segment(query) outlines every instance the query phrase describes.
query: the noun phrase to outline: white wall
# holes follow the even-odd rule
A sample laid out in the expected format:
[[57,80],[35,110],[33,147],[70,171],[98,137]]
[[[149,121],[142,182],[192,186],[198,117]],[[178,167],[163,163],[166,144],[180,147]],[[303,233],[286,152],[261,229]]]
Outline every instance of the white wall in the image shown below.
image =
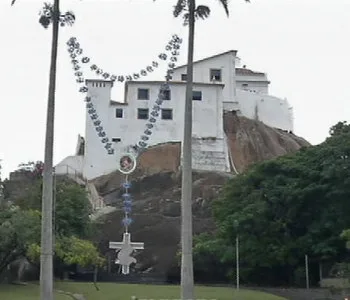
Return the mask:
[[[110,95],[111,85],[100,86],[96,87],[89,83],[89,90],[88,94],[92,99],[103,126],[110,140],[113,138],[120,138],[121,142],[112,144],[116,150],[115,155],[108,155],[104,148],[88,114],[87,114],[84,171],[84,176],[89,179],[112,172],[116,169],[116,163],[117,155],[127,146],[136,144],[145,130],[145,126],[148,120],[143,120],[137,119],[137,108],[148,108],[150,113],[157,98],[161,82],[130,82],[126,85],[127,91],[127,104],[119,104],[110,101]],[[193,101],[193,136],[198,138],[212,137],[223,138],[223,116],[222,95],[223,85],[219,84],[195,84],[193,90],[202,91],[202,101]],[[173,111],[173,120],[162,120],[161,116],[157,117],[157,121],[152,131],[148,144],[151,145],[173,141],[183,141],[184,105],[186,83],[170,83],[171,95],[171,100],[164,100],[161,108],[171,108]],[[137,100],[137,94],[138,88],[146,88],[150,90],[150,100]],[[117,107],[123,109],[123,118],[116,118],[116,111]]]
[[[262,73],[261,75],[255,74],[246,74],[236,73],[236,81],[245,81],[258,82],[262,82],[266,83],[268,82],[267,75]],[[253,70],[252,72],[254,72]]]
[[[210,73],[210,69],[222,69],[222,82],[225,86],[223,92],[224,102],[230,102],[234,101],[235,89],[235,60],[236,58],[235,51],[232,51],[225,54],[214,57],[210,59],[205,60],[194,63],[193,69],[194,75],[194,82],[202,82],[209,83],[211,82]],[[183,66],[175,70],[173,77],[173,81],[181,81],[181,74],[186,74],[187,70],[187,66]]]
[[[268,94],[268,84],[267,82],[249,81],[236,81],[236,88],[239,89],[247,90],[263,94]],[[249,86],[244,86],[242,85],[246,84]]]
[[[90,179],[101,175],[110,173],[116,169],[116,155],[108,155],[101,140],[98,136],[92,121],[88,113],[86,112],[85,146],[83,174],[85,178]],[[88,94],[91,98],[100,120],[102,121],[102,125],[108,136],[109,134],[109,105],[111,97],[111,93],[112,83],[107,81],[96,80],[87,81]]]
[[[235,76],[236,84],[236,88],[239,89],[246,89],[254,91],[259,93],[268,94],[268,90],[269,82],[266,74],[262,73],[258,73],[247,69],[248,73],[246,74],[236,70],[236,78]],[[248,85],[247,89],[242,86],[243,84],[248,84]]]
[[289,131],[293,131],[293,112],[287,100],[282,99],[275,97],[267,95],[259,94],[253,92],[237,89],[236,93],[242,115],[250,119],[254,119],[257,112],[258,119],[268,126],[285,130]]
[[84,161],[83,160],[83,156],[68,156],[55,166],[55,174],[60,175],[65,175],[69,174],[74,175],[78,175],[83,173],[83,165]]
[[[136,144],[146,128],[145,125],[149,121],[137,119],[137,108],[148,108],[150,113],[157,98],[161,82],[151,83],[133,82],[128,84],[127,105],[111,105],[110,113],[109,117],[110,121],[110,135],[116,138],[121,138],[123,145],[127,145]],[[202,91],[202,101],[193,101],[193,137],[210,137],[223,136],[222,123],[222,85],[210,85],[204,84],[202,85],[194,85],[194,90]],[[182,141],[184,118],[185,83],[170,83],[171,93],[171,100],[164,100],[161,108],[173,109],[173,120],[162,120],[161,116],[157,117],[157,122],[152,130],[153,134],[150,137],[149,144],[155,144],[173,141]],[[137,100],[137,94],[138,88],[146,88],[150,90],[150,100]],[[122,108],[124,114],[123,118],[119,119],[115,117],[115,108]]]

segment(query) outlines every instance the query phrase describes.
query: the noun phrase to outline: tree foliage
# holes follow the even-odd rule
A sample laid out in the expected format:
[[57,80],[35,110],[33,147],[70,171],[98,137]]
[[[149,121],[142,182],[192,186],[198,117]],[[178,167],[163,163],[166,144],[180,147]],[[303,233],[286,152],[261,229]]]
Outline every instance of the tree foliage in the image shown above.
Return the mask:
[[[39,14],[40,15],[39,22],[46,30],[53,21],[53,16],[54,12],[53,5],[50,3],[44,3],[44,5],[42,9]],[[75,22],[75,16],[73,12],[72,11],[68,11],[64,13],[60,13],[59,18],[59,22],[61,26],[65,26],[66,25],[72,26]]]
[[[88,266],[89,264],[97,266],[102,265],[104,261],[94,244],[87,240],[91,236],[93,225],[90,219],[91,207],[85,189],[71,181],[57,179],[56,189],[55,222],[55,256],[56,264],[65,265],[75,265]],[[40,248],[41,214],[39,211],[42,199],[42,178],[33,177],[29,175],[30,181],[24,181],[23,186],[18,183],[18,188],[24,190],[23,196],[15,197],[18,193],[17,188],[8,190],[6,201],[8,203],[14,202],[14,206],[5,206],[0,209],[0,273],[5,269],[7,265],[19,257],[24,256],[28,258],[33,262],[37,263],[40,258]],[[4,186],[10,185],[10,181],[6,181]]]
[[[226,266],[229,266],[233,265],[232,260],[232,254],[235,250],[233,246],[228,246],[225,241],[220,238],[221,237],[217,238],[214,234],[207,233],[203,233],[194,237],[193,257],[194,255],[194,272],[196,280],[202,282],[207,282],[224,281],[226,278],[231,276],[230,271],[231,268]],[[210,270],[210,273],[207,271]]]
[[[49,3],[45,2],[43,7],[41,11],[39,13],[40,19],[39,17],[39,22],[46,30],[49,26],[53,21],[53,7],[52,3]],[[65,25],[72,26],[75,22],[75,14],[71,11],[67,11],[67,12],[59,14],[59,24],[62,26],[67,26]],[[15,5],[16,0],[12,0],[11,2],[11,6]]]
[[7,265],[16,259],[21,256],[26,256],[29,245],[40,242],[40,212],[33,210],[21,210],[17,207],[10,207],[6,209],[3,207],[0,211],[0,274],[7,266]]
[[349,123],[348,125],[346,121],[341,121],[343,122],[339,122],[330,128],[329,133],[331,136],[338,135],[345,133],[349,133],[350,129]]
[[[89,217],[92,211],[91,205],[88,199],[86,190],[84,188],[69,180],[62,179],[58,177],[55,180],[55,205],[54,209],[55,227],[55,234],[66,236],[74,235],[82,238],[86,238],[90,235],[92,228],[91,229],[92,224]],[[14,197],[18,192],[17,189],[12,193],[8,191],[6,200],[11,201],[22,209],[28,209],[41,210],[42,195],[42,177],[27,181],[22,187],[24,191],[20,196]],[[5,190],[7,189],[6,185],[10,183],[5,181]]]
[[[91,241],[80,239],[74,236],[64,236],[62,237],[58,237],[55,244],[55,253],[56,257],[62,261],[66,265],[78,265],[84,267],[93,266],[91,265],[99,266],[103,266],[105,260],[100,255],[97,249]],[[40,257],[40,246],[36,244],[29,245],[27,254],[30,259],[35,262],[38,262]]]
[[92,211],[91,205],[87,197],[85,189],[74,183],[67,181],[60,181],[56,187],[56,206],[55,213],[56,233],[63,236],[69,236],[74,235],[83,238],[90,237],[92,223],[89,217]]
[[[184,21],[184,25],[188,25],[189,19],[189,8],[188,10],[189,3],[187,2],[194,0],[177,0],[176,4],[174,7],[173,14],[176,18],[182,15]],[[205,5],[197,5],[194,12],[195,19],[205,19],[209,17],[211,11],[209,7]],[[222,5],[227,15],[229,17],[228,0],[219,0],[218,2]],[[250,1],[246,0],[246,3]]]
[[[297,153],[261,163],[233,179],[228,183],[221,197],[214,205],[214,214],[218,229],[218,236],[224,248],[233,247],[237,234],[240,238],[240,248],[243,279],[250,281],[261,281],[265,280],[280,281],[291,283],[298,267],[303,265],[304,254],[308,254],[311,263],[322,261],[336,260],[344,257],[347,253],[344,240],[340,235],[344,229],[350,228],[350,127],[345,123],[339,123],[331,128],[332,136],[320,145],[301,149]],[[223,259],[223,248],[216,251],[219,258]],[[234,250],[229,261],[234,262]],[[205,239],[202,243],[209,243]]]

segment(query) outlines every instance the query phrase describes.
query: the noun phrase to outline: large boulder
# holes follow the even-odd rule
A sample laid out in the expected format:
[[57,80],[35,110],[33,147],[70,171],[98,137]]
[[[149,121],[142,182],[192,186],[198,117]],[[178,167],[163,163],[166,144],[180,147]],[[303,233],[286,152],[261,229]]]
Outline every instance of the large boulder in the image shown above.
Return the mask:
[[[179,173],[169,172],[161,172],[156,174],[132,179],[132,192],[134,202],[133,211],[131,216],[134,221],[130,228],[133,241],[145,243],[145,250],[141,251],[137,257],[138,261],[136,268],[139,272],[151,271],[158,273],[166,273],[174,265],[176,254],[179,249],[180,235],[180,221],[181,209],[180,205],[181,193],[181,177]],[[215,226],[212,218],[210,204],[218,197],[223,185],[228,179],[227,174],[203,173],[194,174],[192,207],[193,211],[193,228],[195,234],[214,230]],[[114,252],[108,249],[108,241],[121,241],[124,228],[121,223],[123,216],[121,196],[123,192],[120,184],[108,193],[106,190],[101,190],[109,204],[114,206],[118,209],[110,214],[104,215],[100,227],[100,234],[97,238],[103,252],[115,257]],[[116,174],[110,175],[112,180],[116,182],[120,175]]]

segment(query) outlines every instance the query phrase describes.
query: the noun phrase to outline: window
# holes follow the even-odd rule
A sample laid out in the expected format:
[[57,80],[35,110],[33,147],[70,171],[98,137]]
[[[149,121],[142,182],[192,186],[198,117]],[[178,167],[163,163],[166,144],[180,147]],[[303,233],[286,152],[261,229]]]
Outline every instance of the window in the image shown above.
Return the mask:
[[123,109],[119,108],[117,108],[116,111],[116,118],[123,118]]
[[172,120],[173,118],[173,114],[171,113],[173,113],[172,109],[162,109],[161,112],[161,118],[164,120]]
[[112,142],[121,142],[121,138],[112,138]]
[[221,70],[219,69],[210,69],[210,81],[220,81],[222,80],[221,75]]
[[138,108],[138,112],[137,117],[139,119],[148,119],[149,110],[147,109],[142,108]]
[[164,91],[163,92],[163,96],[164,96],[163,100],[170,100],[171,98],[171,91],[170,90],[166,90]]
[[141,88],[139,88],[138,91],[138,100],[149,100],[149,89]]
[[187,74],[181,74],[181,81],[187,81]]
[[202,99],[202,92],[200,91],[193,91],[193,100],[197,100],[201,101]]

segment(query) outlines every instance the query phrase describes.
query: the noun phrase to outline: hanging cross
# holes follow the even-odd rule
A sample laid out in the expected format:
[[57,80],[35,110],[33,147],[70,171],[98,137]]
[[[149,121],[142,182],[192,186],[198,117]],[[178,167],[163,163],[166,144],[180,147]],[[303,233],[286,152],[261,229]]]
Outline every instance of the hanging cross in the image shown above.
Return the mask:
[[122,266],[122,274],[129,274],[129,268],[132,263],[136,263],[138,261],[133,257],[131,257],[131,253],[132,254],[134,250],[140,250],[144,249],[144,243],[140,242],[131,242],[131,234],[126,232],[123,235],[123,241],[121,242],[111,242],[109,243],[109,247],[110,249],[114,249],[119,250],[117,257],[116,264],[118,264]]

